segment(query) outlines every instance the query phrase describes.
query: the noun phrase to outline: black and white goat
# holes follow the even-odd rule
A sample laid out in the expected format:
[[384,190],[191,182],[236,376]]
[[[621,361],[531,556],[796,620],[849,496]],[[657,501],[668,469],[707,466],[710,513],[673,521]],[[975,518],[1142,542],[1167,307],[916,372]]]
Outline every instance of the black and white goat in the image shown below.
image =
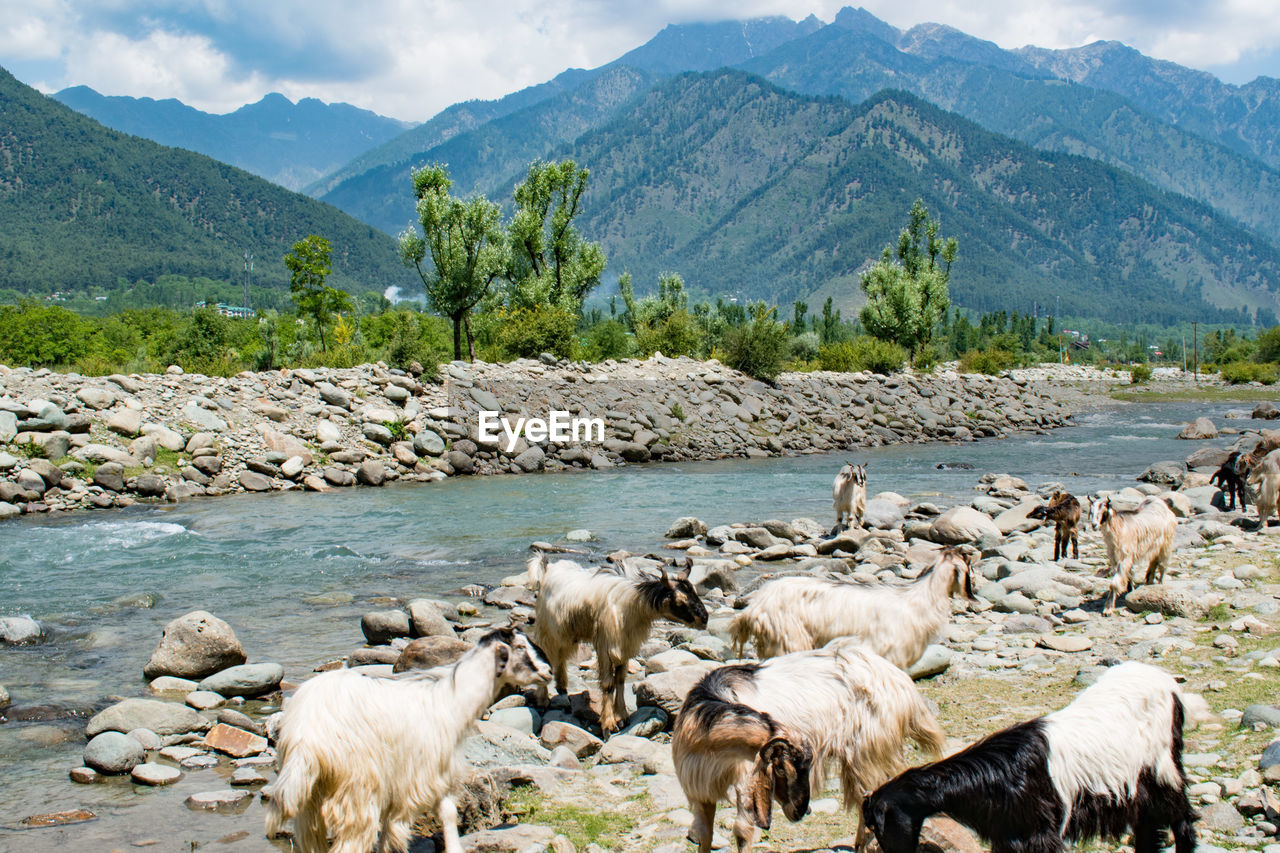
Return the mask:
[[757,829],[770,826],[772,799],[777,799],[789,819],[798,820],[806,813],[811,789],[820,791],[828,764],[839,774],[845,809],[859,808],[861,796],[904,767],[903,745],[910,739],[932,756],[939,752],[945,737],[924,699],[904,672],[849,639],[819,649],[785,655],[762,663],[723,666],[709,673],[690,692],[677,719],[672,744],[676,773],[695,817],[689,834],[703,853],[710,851],[716,805],[733,785],[738,802],[734,833],[739,852],[749,848]]
[[1164,847],[1164,829],[1172,828],[1177,853],[1193,853],[1195,814],[1186,795],[1182,762],[1184,707],[1176,683],[1166,672],[1145,664],[1128,662],[1111,669],[1063,710],[1004,729],[941,761],[904,772],[875,791],[864,803],[864,817],[885,853],[915,853],[921,827],[927,816],[943,812],[990,841],[992,853],[1060,853],[1065,843],[1097,837],[1116,840],[1132,827],[1136,853],[1154,853]]
[[305,853],[368,853],[377,842],[379,852],[407,850],[413,821],[434,808],[442,825],[446,853],[460,853],[456,806],[450,794],[456,775],[455,762],[458,745],[479,715],[493,702],[502,686],[525,687],[547,681],[553,673],[544,655],[524,634],[512,627],[491,631],[453,665],[385,677],[370,677],[348,668],[326,672],[303,684],[284,704],[277,743],[280,770],[272,798],[267,802],[266,834],[273,838],[290,818],[294,819],[296,847]]
[[1109,614],[1115,611],[1117,599],[1130,590],[1133,572],[1145,568],[1145,583],[1162,582],[1165,569],[1173,552],[1177,521],[1175,515],[1165,501],[1152,497],[1146,498],[1134,509],[1121,509],[1112,506],[1110,497],[1103,497],[1094,502],[1091,508],[1090,521],[1102,534],[1107,553],[1108,565],[1114,569],[1105,612]]
[[818,648],[838,637],[852,637],[904,670],[916,661],[951,616],[951,598],[958,595],[974,600],[973,562],[978,554],[973,548],[961,546],[941,549],[934,565],[909,584],[793,576],[770,581],[753,595],[748,606],[730,621],[729,634],[740,655],[748,640],[754,641],[758,658],[764,659],[790,652]]
[[688,569],[672,578],[663,568],[659,578],[633,579],[606,569],[588,569],[568,560],[549,561],[542,552],[529,559],[528,572],[531,581],[538,589],[535,611],[534,636],[548,655],[554,669],[556,690],[567,693],[567,667],[582,642],[592,642],[596,653],[599,684],[603,695],[600,724],[605,735],[621,728],[627,717],[624,686],[629,663],[649,636],[653,622],[662,617],[700,629],[707,625],[707,611],[688,578]]
[[854,525],[862,527],[866,504],[866,466],[846,463],[837,474],[833,482],[833,507],[837,515],[837,521],[832,533],[838,533],[842,528]]
[[1224,492],[1227,511],[1234,511],[1238,497],[1241,512],[1247,510],[1249,504],[1246,483],[1247,474],[1241,475],[1241,466],[1242,452],[1237,450],[1232,452],[1211,478],[1210,483],[1216,486]]

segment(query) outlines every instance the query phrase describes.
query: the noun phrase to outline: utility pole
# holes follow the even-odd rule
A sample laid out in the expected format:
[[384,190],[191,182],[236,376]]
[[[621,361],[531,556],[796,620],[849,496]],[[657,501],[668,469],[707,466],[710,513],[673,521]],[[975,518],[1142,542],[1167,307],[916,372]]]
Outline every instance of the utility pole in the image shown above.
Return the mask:
[[1198,385],[1198,323],[1193,320],[1193,343],[1194,359],[1195,381]]
[[252,252],[246,250],[244,254],[244,265],[243,304],[246,309],[251,308],[250,297],[250,286],[251,274],[253,266],[253,256]]

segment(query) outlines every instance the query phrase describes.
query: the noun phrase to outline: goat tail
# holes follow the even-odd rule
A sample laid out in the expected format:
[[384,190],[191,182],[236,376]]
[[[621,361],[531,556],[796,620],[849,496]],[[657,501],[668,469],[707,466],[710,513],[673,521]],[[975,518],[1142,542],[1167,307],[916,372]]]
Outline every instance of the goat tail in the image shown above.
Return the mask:
[[549,563],[547,555],[545,551],[539,550],[528,559],[526,566],[530,588],[540,588],[542,580],[544,577]]
[[734,616],[730,622],[728,630],[731,642],[736,656],[742,658],[747,642],[752,638],[753,628],[753,620],[750,610],[744,610]]
[[946,737],[936,718],[922,697],[917,696],[917,700],[909,715],[906,733],[907,738],[911,740],[932,759],[938,759],[942,753]]
[[286,821],[298,815],[311,798],[319,778],[319,769],[315,765],[307,749],[299,749],[286,759],[282,756],[281,767],[270,798],[265,805],[266,810],[265,829],[268,838],[275,838],[283,828]]

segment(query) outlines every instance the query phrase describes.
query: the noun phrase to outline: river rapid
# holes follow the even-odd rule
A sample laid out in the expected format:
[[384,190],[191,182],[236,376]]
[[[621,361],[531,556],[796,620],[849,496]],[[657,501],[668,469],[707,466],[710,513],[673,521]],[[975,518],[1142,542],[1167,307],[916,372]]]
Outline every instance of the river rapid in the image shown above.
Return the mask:
[[[1077,494],[1134,483],[1134,477],[1158,459],[1181,460],[1203,445],[1227,446],[1233,436],[1202,443],[1174,440],[1184,422],[1205,414],[1221,427],[1259,428],[1262,422],[1223,419],[1245,404],[1128,404],[1084,413],[1075,425],[1049,433],[959,444],[904,445],[801,457],[634,466],[601,472],[455,478],[443,482],[314,494],[295,492],[137,507],[56,518],[25,518],[0,525],[0,615],[27,614],[38,620],[50,636],[37,646],[0,648],[0,682],[12,693],[11,719],[0,727],[0,826],[34,813],[89,807],[101,818],[81,826],[13,833],[0,828],[0,850],[56,850],[69,843],[101,850],[155,838],[166,851],[223,839],[239,850],[272,849],[261,835],[261,811],[256,805],[243,816],[196,814],[182,807],[185,792],[223,787],[226,782],[189,771],[175,790],[134,791],[126,778],[88,787],[68,782],[67,771],[80,763],[85,716],[115,697],[146,695],[142,669],[167,621],[190,610],[207,609],[233,625],[252,661],[280,661],[290,681],[302,680],[317,664],[347,654],[362,644],[358,617],[392,598],[437,597],[470,583],[490,584],[519,571],[531,540],[561,541],[568,530],[586,528],[596,536],[592,548],[652,550],[674,518],[693,514],[710,524],[806,516],[831,524],[830,481],[843,460],[868,463],[868,494],[886,490],[945,506],[969,501],[983,472],[1010,473],[1034,486],[1056,480]],[[938,470],[938,463],[968,462],[973,470]]]

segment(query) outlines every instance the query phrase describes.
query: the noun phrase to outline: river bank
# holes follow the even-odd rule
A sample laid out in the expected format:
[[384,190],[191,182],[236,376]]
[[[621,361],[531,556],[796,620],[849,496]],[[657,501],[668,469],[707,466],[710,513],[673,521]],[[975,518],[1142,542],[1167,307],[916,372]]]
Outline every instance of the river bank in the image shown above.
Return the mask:
[[[926,441],[963,441],[1061,427],[1088,396],[1047,382],[938,372],[934,374],[785,374],[772,386],[711,362],[656,357],[645,362],[447,364],[437,381],[426,381],[382,366],[245,373],[229,378],[181,374],[86,377],[40,370],[0,368],[0,518],[240,493],[378,486],[395,481],[432,482],[451,476],[609,468],[632,463],[783,456]],[[480,430],[481,410],[509,418],[545,418],[554,410],[603,421],[603,434],[575,442],[531,444],[523,435],[512,442]]]
[[[99,820],[8,837],[31,851],[75,845],[106,849],[168,837],[248,851],[278,849],[261,836],[261,810],[252,794],[225,812],[190,811],[187,796],[230,790],[238,759],[203,743],[207,733],[193,733],[190,767],[152,750],[147,762],[178,769],[174,787],[154,789],[119,776],[81,787],[65,779],[83,751],[85,718],[121,697],[153,697],[182,709],[187,693],[153,693],[138,679],[164,624],[191,609],[205,608],[230,621],[252,663],[284,663],[286,682],[301,683],[318,666],[391,658],[409,635],[362,644],[365,614],[399,612],[412,627],[416,599],[429,599],[460,639],[530,605],[520,581],[520,553],[532,538],[554,539],[596,561],[618,549],[694,557],[713,617],[707,632],[661,624],[635,666],[633,703],[655,710],[662,667],[694,670],[730,657],[723,624],[762,574],[795,571],[916,575],[931,546],[923,530],[948,506],[967,505],[992,520],[1062,482],[1077,494],[1118,488],[1154,463],[1228,445],[1171,439],[1198,408],[1131,408],[1086,416],[1083,426],[1052,434],[962,445],[898,445],[871,452],[872,492],[894,489],[871,506],[878,528],[839,542],[820,533],[829,523],[829,482],[840,456],[638,467],[596,477],[480,478],[442,484],[450,499],[430,502],[437,489],[387,489],[334,496],[346,505],[304,527],[286,518],[315,501],[287,494],[111,513],[121,528],[166,525],[151,545],[93,550],[88,565],[129,567],[132,587],[150,600],[115,602],[91,592],[92,573],[67,564],[68,582],[85,589],[85,608],[54,620],[45,644],[5,650],[11,664],[33,655],[44,661],[39,683],[13,686],[14,709],[26,715],[104,667],[114,674],[82,718],[42,722],[19,716],[0,729],[4,750],[25,763],[5,770],[38,797],[12,819],[64,805],[89,808]],[[1077,674],[1113,659],[1149,659],[1182,675],[1218,715],[1187,734],[1199,806],[1221,802],[1222,829],[1201,828],[1203,842],[1256,849],[1272,842],[1251,797],[1261,790],[1259,760],[1275,732],[1238,725],[1248,705],[1271,701],[1279,688],[1269,654],[1275,637],[1254,634],[1247,617],[1276,626],[1276,540],[1214,506],[1203,468],[1166,485],[1140,485],[1148,493],[1176,486],[1189,504],[1167,585],[1192,605],[1186,615],[1096,612],[1103,546],[1092,532],[1081,535],[1081,561],[1050,562],[1051,530],[1014,530],[986,544],[979,606],[958,615],[940,641],[948,666],[919,684],[938,704],[944,729],[958,742],[1061,704],[1080,689]],[[467,748],[473,762],[502,785],[528,777],[487,820],[517,813],[523,829],[473,837],[471,849],[516,849],[548,842],[558,831],[583,848],[682,851],[687,815],[669,767],[669,744],[660,730],[598,744],[572,730],[577,767],[552,764],[553,721],[591,732],[592,707],[581,700],[548,716],[518,706],[497,708]],[[70,519],[27,529],[43,537],[14,553],[14,568],[39,555],[48,567],[16,578],[20,598],[37,601],[60,583],[65,547],[57,537],[87,524]],[[460,551],[473,561],[438,575],[433,563],[444,554],[423,548],[404,566],[371,562],[373,542],[385,541],[394,559],[433,522],[468,518]],[[779,822],[770,836],[770,850],[834,849],[853,827],[824,794],[813,815],[795,827]],[[270,694],[199,713],[210,725],[229,707],[263,726],[279,702]],[[706,520],[708,530],[665,551],[657,546],[674,516],[693,513]],[[475,561],[497,529],[512,543],[497,559]],[[589,698],[595,680],[586,665],[573,678],[573,692]],[[570,526],[591,527],[594,539],[566,541]],[[975,465],[977,470],[935,469],[949,460]],[[92,520],[85,535],[102,539],[107,532]],[[659,718],[654,710],[637,711],[637,723]],[[1011,471],[1012,478],[980,477],[981,471]],[[197,521],[232,510],[226,522]],[[1255,430],[1268,424],[1244,421],[1232,425]],[[405,512],[418,497],[426,501],[421,511]],[[371,503],[366,516],[354,516],[353,507]],[[38,766],[49,782],[31,782]],[[177,584],[156,586],[178,572]],[[270,781],[266,763],[254,771]]]

